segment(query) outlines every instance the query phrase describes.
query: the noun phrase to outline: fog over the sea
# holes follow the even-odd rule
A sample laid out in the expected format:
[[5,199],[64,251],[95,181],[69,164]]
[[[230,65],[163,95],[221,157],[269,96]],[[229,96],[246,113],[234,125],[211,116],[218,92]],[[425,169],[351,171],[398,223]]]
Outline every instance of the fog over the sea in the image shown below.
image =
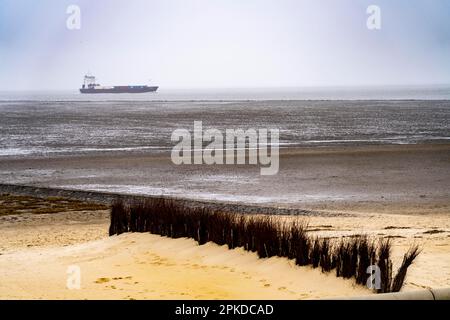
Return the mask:
[[[80,86],[83,75],[89,71],[97,76],[100,84],[148,84],[149,80],[163,88],[221,88],[321,86],[419,85],[450,84],[450,0],[360,0],[244,0],[58,0],[0,0],[0,90],[28,90],[75,89]],[[368,6],[373,4],[381,7],[381,30],[369,30],[366,25]],[[65,24],[69,16],[66,12],[68,5],[78,5],[81,10],[81,29],[69,30]]]

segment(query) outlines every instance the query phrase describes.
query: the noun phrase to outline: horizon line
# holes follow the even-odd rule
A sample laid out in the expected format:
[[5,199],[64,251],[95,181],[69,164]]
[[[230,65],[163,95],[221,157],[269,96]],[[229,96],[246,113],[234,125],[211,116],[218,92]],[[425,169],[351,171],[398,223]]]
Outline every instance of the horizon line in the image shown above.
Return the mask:
[[[159,85],[158,91],[165,90],[173,91],[192,90],[194,91],[199,90],[263,90],[270,89],[274,90],[299,89],[336,89],[340,90],[351,89],[379,89],[383,88],[387,89],[392,88],[435,88],[439,87],[450,88],[450,83],[437,83],[433,84],[374,84],[366,85],[368,84],[348,85],[320,85],[276,86],[238,86],[234,87],[222,86],[197,86],[193,87],[173,86],[163,86]],[[80,89],[78,88],[62,88],[54,89],[50,88],[34,89],[4,89],[0,88],[0,92],[51,92],[49,91],[58,92],[78,91]]]

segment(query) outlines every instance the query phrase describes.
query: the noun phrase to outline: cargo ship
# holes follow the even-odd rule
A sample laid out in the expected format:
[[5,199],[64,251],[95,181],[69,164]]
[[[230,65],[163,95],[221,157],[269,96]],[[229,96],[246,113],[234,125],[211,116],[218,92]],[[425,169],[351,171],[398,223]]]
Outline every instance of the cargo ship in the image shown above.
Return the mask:
[[139,93],[154,92],[158,90],[158,86],[137,85],[129,86],[102,86],[96,83],[96,77],[89,75],[84,75],[84,82],[81,88],[79,89],[81,93],[85,94],[108,93]]

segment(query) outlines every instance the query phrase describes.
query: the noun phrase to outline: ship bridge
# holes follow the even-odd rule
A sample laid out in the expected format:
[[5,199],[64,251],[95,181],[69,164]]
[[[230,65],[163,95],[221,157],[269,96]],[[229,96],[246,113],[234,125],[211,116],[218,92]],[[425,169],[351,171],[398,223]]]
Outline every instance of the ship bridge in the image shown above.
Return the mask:
[[85,75],[84,78],[83,88],[91,88],[97,86],[99,86],[99,84],[96,84],[96,80],[95,76],[89,75]]

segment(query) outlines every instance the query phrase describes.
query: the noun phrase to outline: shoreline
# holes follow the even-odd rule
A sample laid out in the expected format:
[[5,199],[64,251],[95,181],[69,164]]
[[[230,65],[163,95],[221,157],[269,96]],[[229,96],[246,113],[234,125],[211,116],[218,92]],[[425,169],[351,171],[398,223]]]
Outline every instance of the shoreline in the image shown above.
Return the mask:
[[292,209],[272,206],[265,206],[250,204],[212,200],[201,200],[168,196],[161,195],[161,196],[137,194],[130,194],[113,192],[91,191],[86,191],[74,189],[57,188],[41,187],[28,185],[0,184],[0,194],[9,194],[40,197],[42,198],[51,197],[62,197],[70,199],[93,202],[109,205],[116,200],[120,200],[131,201],[147,199],[165,199],[172,200],[188,207],[205,207],[226,212],[249,214],[289,215],[300,215],[304,216],[319,215],[324,214],[320,212],[291,208]]
[[392,212],[402,214],[450,213],[450,181],[445,177],[450,177],[450,143],[427,145],[375,146],[321,148],[288,148],[280,151],[280,170],[276,176],[260,176],[258,165],[174,165],[167,154],[114,155],[63,157],[35,159],[22,158],[13,160],[0,158],[0,180],[5,184],[27,185],[41,187],[95,191],[99,192],[143,195],[190,199],[201,202],[225,202],[233,205],[246,204],[271,207],[280,207],[290,210],[310,212],[346,213],[351,212],[363,213]]

